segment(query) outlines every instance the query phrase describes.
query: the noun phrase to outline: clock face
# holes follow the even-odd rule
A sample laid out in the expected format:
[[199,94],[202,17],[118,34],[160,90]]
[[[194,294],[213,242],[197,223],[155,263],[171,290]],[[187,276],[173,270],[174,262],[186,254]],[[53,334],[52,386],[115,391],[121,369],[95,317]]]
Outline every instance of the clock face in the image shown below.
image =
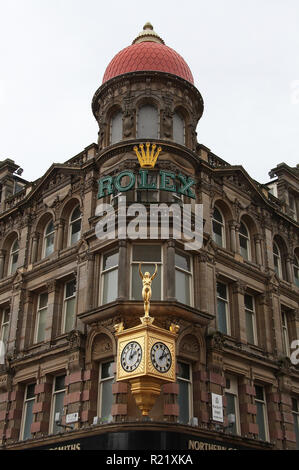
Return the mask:
[[172,363],[172,359],[170,351],[168,347],[162,342],[158,342],[153,345],[153,346],[151,350],[151,359],[152,363],[156,369],[157,370],[162,373],[163,373],[167,372],[170,368]]
[[123,369],[127,372],[131,372],[135,370],[139,365],[141,361],[142,357],[142,349],[139,343],[135,341],[130,341],[125,347],[122,352],[121,357],[121,364]]

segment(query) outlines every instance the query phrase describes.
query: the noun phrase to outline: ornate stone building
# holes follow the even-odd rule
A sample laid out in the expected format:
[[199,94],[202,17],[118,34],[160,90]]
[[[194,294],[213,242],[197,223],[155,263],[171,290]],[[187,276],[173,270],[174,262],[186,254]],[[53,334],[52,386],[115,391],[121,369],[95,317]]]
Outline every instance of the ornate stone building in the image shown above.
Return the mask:
[[[5,345],[5,361],[0,367],[0,449],[66,448],[75,449],[184,449],[244,448],[251,449],[299,449],[299,369],[292,357],[292,343],[299,338],[298,296],[299,292],[299,170],[282,163],[271,171],[272,182],[263,185],[252,179],[241,165],[231,166],[197,141],[196,129],[203,112],[203,99],[193,83],[192,73],[183,58],[173,50],[147,24],[132,44],[116,55],[106,69],[102,84],[93,96],[92,109],[99,126],[98,141],[62,164],[53,164],[41,178],[33,182],[25,181],[17,164],[7,158],[0,165],[1,202],[0,225],[0,339]],[[115,381],[117,343],[113,326],[122,321],[127,328],[136,325],[143,310],[138,264],[142,261],[152,272],[156,263],[159,272],[153,283],[151,311],[157,325],[167,329],[172,322],[180,326],[177,344],[177,381],[164,385],[147,421],[143,420],[127,383]],[[201,249],[186,250],[183,241],[174,237],[136,240],[126,237],[102,240],[96,236],[96,226],[102,217],[95,211],[100,202],[110,203],[115,209],[118,224],[118,201],[125,187],[128,205],[133,202],[143,203],[148,210],[154,203],[203,204],[204,232]],[[162,148],[154,169],[141,171],[134,148],[145,142],[158,145]],[[217,417],[213,400],[219,398],[222,405]],[[192,189],[186,189],[192,179]]]

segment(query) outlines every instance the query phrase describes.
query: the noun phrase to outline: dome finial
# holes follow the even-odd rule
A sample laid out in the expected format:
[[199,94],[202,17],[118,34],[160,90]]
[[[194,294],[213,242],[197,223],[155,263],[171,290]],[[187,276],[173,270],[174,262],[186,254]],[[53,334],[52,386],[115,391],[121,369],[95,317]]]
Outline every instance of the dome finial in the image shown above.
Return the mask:
[[162,38],[155,32],[151,23],[147,22],[143,27],[143,31],[139,33],[132,43],[133,44],[135,44],[148,41],[152,42],[156,42],[161,44],[165,44]]

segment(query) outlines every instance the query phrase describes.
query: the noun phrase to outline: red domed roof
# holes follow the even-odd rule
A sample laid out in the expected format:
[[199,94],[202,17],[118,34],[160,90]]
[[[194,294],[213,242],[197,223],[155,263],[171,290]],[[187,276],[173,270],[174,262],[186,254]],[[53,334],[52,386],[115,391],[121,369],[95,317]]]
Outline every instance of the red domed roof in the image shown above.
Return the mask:
[[144,31],[135,39],[133,44],[122,50],[115,56],[109,64],[105,72],[103,79],[103,83],[119,75],[131,72],[140,71],[157,71],[164,72],[176,75],[194,84],[194,80],[190,69],[185,61],[176,51],[165,45],[163,40],[152,30],[152,26],[148,24],[144,26]]

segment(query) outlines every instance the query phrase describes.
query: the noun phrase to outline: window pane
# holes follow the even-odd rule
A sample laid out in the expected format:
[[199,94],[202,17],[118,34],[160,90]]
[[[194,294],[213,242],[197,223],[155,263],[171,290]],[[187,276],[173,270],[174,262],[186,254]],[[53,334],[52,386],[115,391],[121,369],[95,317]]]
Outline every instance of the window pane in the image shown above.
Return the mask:
[[259,434],[258,432],[259,439],[266,441],[265,419],[264,421],[264,404],[259,402],[256,402],[257,410],[257,420],[258,428]]
[[253,300],[252,296],[248,295],[245,295],[244,298],[245,307],[250,310],[253,311]]
[[[236,418],[236,410],[235,403],[236,399],[235,395],[228,393],[225,394],[226,398],[227,405],[226,408],[226,414],[227,416],[230,414],[234,414]],[[229,428],[231,430],[232,434],[237,434],[236,420],[235,418],[235,422],[232,426],[231,424]]]
[[247,237],[248,237],[248,233],[247,229],[243,223],[241,221],[239,232]]
[[240,234],[239,238],[240,242],[240,252],[242,256],[244,259],[248,259],[248,240],[242,236]]
[[113,362],[107,362],[107,363],[103,363],[101,366],[101,377],[102,379],[107,378],[113,376],[112,369]]
[[64,390],[65,386],[65,375],[61,375],[63,376],[57,376],[55,379],[55,391]]
[[46,293],[39,295],[39,308],[42,308],[47,306],[48,302],[48,294]]
[[190,367],[188,364],[180,362],[178,362],[178,377],[188,380],[190,380]]
[[118,266],[119,258],[119,256],[118,251],[115,251],[115,252],[104,255],[103,260],[103,270],[106,270],[112,267],[117,266]]
[[35,393],[34,392],[35,388],[35,384],[32,384],[27,386],[26,399],[30,399],[35,397]]
[[175,266],[180,267],[180,268],[190,272],[190,257],[186,255],[181,254],[176,252],[175,255]]
[[149,105],[147,105],[140,108],[138,114],[138,133],[137,138],[158,138],[158,113],[156,108]]
[[118,142],[122,140],[122,114],[123,113],[119,112],[115,114],[114,115],[111,120],[111,144],[117,143]]
[[259,386],[255,386],[256,398],[256,399],[264,401],[262,400],[264,400],[264,396],[263,387]]
[[25,414],[24,429],[23,438],[24,440],[29,439],[32,437],[31,430],[31,426],[33,422],[33,406],[35,401],[33,400],[31,400],[25,403]]
[[[132,300],[142,300],[142,281],[139,274],[139,265],[135,263],[132,267]],[[159,264],[157,267],[158,269],[157,274],[152,283],[152,296],[151,300],[161,300],[161,267]],[[141,269],[142,269],[143,274],[148,271],[151,274],[153,274],[155,270],[155,264],[143,264]]]
[[159,245],[134,245],[133,248],[133,261],[148,262],[160,262],[161,260],[161,246]]
[[217,282],[217,296],[223,298],[223,299],[227,299],[227,289],[225,284]]
[[45,240],[45,256],[48,256],[53,253],[54,249],[54,233],[51,233],[53,234],[47,236]]
[[81,234],[81,220],[76,220],[78,221],[73,222],[71,228],[71,244],[75,244],[80,238]]
[[55,421],[55,417],[56,413],[60,412],[60,419],[63,413],[64,405],[63,406],[65,392],[59,392],[54,395],[55,407],[54,405],[53,424],[53,433],[56,434],[60,432],[61,432],[62,428],[56,425]]
[[184,121],[182,117],[178,114],[176,112],[173,116],[173,140],[178,143],[184,145]]
[[190,275],[176,269],[175,272],[175,296],[178,301],[188,305],[190,305]]
[[102,382],[101,387],[101,417],[104,418],[108,418],[111,413],[111,410],[113,399],[112,389],[113,379]]
[[113,301],[117,298],[118,290],[118,269],[115,269],[110,271],[103,274],[103,304],[108,303]]
[[215,221],[212,222],[213,228],[213,238],[216,244],[221,247],[223,246],[222,229],[222,225],[218,223]]
[[65,332],[68,332],[72,330],[74,326],[75,312],[75,306],[76,298],[72,298],[67,301],[66,302],[65,321]]
[[253,319],[253,315],[250,311],[246,310],[245,312],[246,316],[246,325],[247,339],[249,343],[254,344],[254,334]]
[[45,337],[46,318],[47,316],[47,308],[40,310],[38,316],[39,314],[38,325],[37,342],[41,342],[44,341]]
[[182,423],[187,424],[189,421],[189,383],[187,382],[182,381],[178,379],[179,389],[178,401],[179,405],[179,422]]
[[70,297],[74,295],[76,291],[76,281],[74,280],[69,282],[66,285],[66,292],[65,296],[66,298]]
[[227,334],[227,321],[226,302],[222,300],[218,299],[217,304],[217,312],[218,326],[218,330],[224,334]]
[[71,221],[73,221],[81,218],[81,214],[79,206],[77,206],[73,211],[71,218]]
[[213,215],[213,219],[217,220],[218,222],[223,223],[222,215],[221,214],[219,210],[215,207],[214,210]]
[[52,220],[48,225],[46,231],[46,235],[51,233],[54,232],[54,225]]
[[296,448],[299,449],[299,415],[293,415],[294,417],[294,428],[296,439]]

